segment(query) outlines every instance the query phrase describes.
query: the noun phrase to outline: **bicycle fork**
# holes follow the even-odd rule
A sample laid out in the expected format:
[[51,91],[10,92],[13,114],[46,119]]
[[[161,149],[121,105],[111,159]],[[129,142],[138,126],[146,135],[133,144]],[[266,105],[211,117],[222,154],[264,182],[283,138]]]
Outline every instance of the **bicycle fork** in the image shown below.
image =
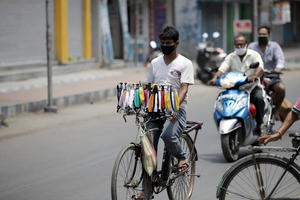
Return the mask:
[[260,165],[256,163],[256,160],[254,154],[253,155],[253,159],[255,168],[255,172],[257,180],[258,185],[259,187],[259,191],[261,198],[261,200],[264,200],[265,198],[265,193],[263,180],[261,172]]

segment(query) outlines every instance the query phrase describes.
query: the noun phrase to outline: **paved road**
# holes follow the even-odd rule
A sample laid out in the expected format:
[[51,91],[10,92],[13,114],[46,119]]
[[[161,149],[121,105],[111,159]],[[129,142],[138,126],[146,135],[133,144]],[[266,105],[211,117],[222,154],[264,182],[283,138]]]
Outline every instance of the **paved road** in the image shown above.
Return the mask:
[[[63,109],[57,114],[46,114],[42,113],[32,114],[25,114],[9,120],[10,128],[0,128],[1,134],[11,135],[11,137],[0,137],[0,200],[87,200],[110,199],[110,180],[113,163],[117,152],[136,137],[136,129],[132,118],[125,124],[120,115],[115,113],[115,98],[100,104],[90,104]],[[221,176],[230,163],[226,163],[221,153],[220,142],[212,116],[214,101],[219,89],[200,85],[193,85],[190,91],[190,99],[188,111],[188,119],[205,122],[197,143],[199,158],[197,165],[197,171],[201,174],[201,178],[196,180],[192,199],[201,199],[208,200],[215,199],[216,187]],[[286,72],[283,77],[287,86],[287,98],[294,103],[299,94],[300,76],[300,71]],[[155,199],[166,199],[166,193],[159,194]],[[241,153],[245,155],[250,152],[244,148]],[[285,139],[278,144],[283,145],[288,144]],[[299,123],[292,128],[300,130]]]

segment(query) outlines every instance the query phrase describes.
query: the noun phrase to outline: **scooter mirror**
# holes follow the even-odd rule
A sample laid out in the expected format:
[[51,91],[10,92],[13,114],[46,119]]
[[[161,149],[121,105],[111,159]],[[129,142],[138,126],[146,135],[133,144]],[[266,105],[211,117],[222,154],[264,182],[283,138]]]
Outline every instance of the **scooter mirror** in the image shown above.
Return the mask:
[[217,38],[220,37],[220,33],[219,32],[215,32],[212,34],[213,38]]
[[202,35],[202,36],[204,39],[208,38],[208,33],[204,32]]
[[157,47],[157,45],[155,41],[150,41],[150,46],[152,49],[156,49]]

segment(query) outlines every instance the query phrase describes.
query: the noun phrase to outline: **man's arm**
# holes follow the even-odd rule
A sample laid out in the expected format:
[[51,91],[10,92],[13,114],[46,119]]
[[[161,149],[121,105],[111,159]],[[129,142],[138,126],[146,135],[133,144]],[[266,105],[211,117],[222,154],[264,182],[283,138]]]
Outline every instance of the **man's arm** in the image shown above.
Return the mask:
[[232,55],[233,54],[230,54],[226,56],[224,61],[223,61],[221,65],[218,69],[218,70],[214,76],[208,83],[208,84],[213,85],[217,84],[216,83],[217,78],[218,78],[223,75],[223,74],[228,72],[231,65]]
[[209,82],[209,85],[215,85],[216,83],[217,78],[218,78],[224,74],[223,72],[218,70],[216,74],[214,76]]
[[278,43],[275,43],[275,52],[274,52],[276,63],[277,61],[276,66],[274,70],[276,70],[274,71],[280,73],[281,71],[284,67],[285,60],[283,52],[281,48]]
[[188,91],[189,84],[187,83],[181,83],[181,87],[180,87],[178,95],[179,101],[179,105],[181,105],[181,104],[184,100]]
[[259,65],[256,70],[254,74],[248,77],[248,82],[254,82],[256,78],[258,78],[263,74],[264,70],[264,64],[262,59],[260,55],[260,54],[255,51],[254,50],[252,55],[254,59],[253,58],[253,62],[258,62],[259,64]]
[[260,67],[259,66],[256,70],[255,74],[251,76],[248,77],[248,82],[254,82],[256,78],[260,77],[263,73],[263,69]]
[[281,139],[282,135],[286,132],[295,121],[299,119],[299,115],[298,115],[292,111],[290,111],[285,119],[283,123],[275,134],[263,136],[258,139],[260,143],[261,142],[264,142],[262,143],[266,144],[271,141],[275,141],[279,139]]

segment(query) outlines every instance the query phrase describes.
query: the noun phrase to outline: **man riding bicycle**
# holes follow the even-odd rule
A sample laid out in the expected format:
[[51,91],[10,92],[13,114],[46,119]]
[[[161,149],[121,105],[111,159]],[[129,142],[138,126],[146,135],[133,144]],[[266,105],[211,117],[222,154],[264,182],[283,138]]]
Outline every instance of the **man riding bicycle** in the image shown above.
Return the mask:
[[278,111],[284,99],[285,95],[285,87],[282,81],[281,80],[279,75],[284,67],[285,58],[281,48],[277,42],[273,41],[269,41],[270,35],[270,28],[267,26],[262,26],[258,28],[258,42],[256,42],[250,43],[248,48],[254,50],[260,54],[264,63],[264,68],[272,72],[278,73],[278,77],[269,77],[272,81],[267,85],[267,89],[269,89],[273,91],[273,98],[275,103],[275,107],[274,111],[275,117],[278,121],[280,119]]
[[[189,168],[189,163],[186,157],[186,154],[183,150],[179,138],[186,126],[186,118],[187,96],[189,85],[194,83],[193,65],[191,61],[175,51],[179,44],[179,34],[175,27],[167,26],[160,31],[159,36],[162,53],[164,54],[152,60],[149,69],[147,77],[147,82],[152,84],[169,85],[175,87],[178,92],[178,97],[180,106],[178,111],[173,112],[171,117],[167,120],[162,119],[150,121],[147,125],[148,129],[158,128],[159,130],[153,132],[153,141],[155,150],[157,151],[158,142],[160,137],[162,138],[169,153],[173,156],[178,159],[178,168],[180,172],[184,172]],[[143,192],[135,196],[135,199],[143,199]]]

